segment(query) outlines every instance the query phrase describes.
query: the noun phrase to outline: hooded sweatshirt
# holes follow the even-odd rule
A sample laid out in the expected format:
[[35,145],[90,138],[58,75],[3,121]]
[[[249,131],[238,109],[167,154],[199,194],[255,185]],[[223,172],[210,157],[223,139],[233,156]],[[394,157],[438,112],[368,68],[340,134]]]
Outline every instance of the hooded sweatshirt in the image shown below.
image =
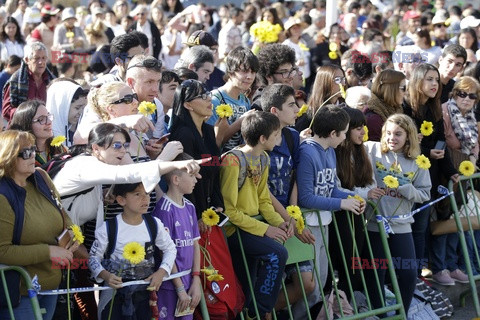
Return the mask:
[[[423,169],[419,169],[414,159],[405,158],[404,153],[397,153],[390,151],[386,153],[381,153],[381,146],[380,142],[366,142],[365,145],[370,156],[371,163],[373,168],[378,187],[385,190],[385,195],[378,200],[373,201],[377,202],[378,214],[388,217],[395,215],[395,216],[409,214],[412,210],[414,203],[422,203],[430,199],[430,194],[431,184],[429,170]],[[387,171],[391,168],[393,164],[400,168],[403,174],[410,172],[416,173],[415,174],[411,183],[402,183],[397,189],[387,188],[383,181],[384,176],[380,174],[383,172],[376,167],[380,162]],[[411,223],[415,222],[413,216],[406,219],[391,219],[389,223],[394,233],[407,233],[411,232]],[[365,214],[368,220],[368,230],[378,232],[378,228],[375,217],[371,217],[374,213],[372,207],[367,205]]]
[[53,115],[52,129],[54,136],[64,136],[68,139],[65,142],[66,146],[71,146],[73,143],[73,139],[70,139],[69,130],[71,126],[68,121],[68,117],[73,96],[80,86],[70,81],[60,81],[53,84],[48,88],[47,93],[46,107],[49,113]]

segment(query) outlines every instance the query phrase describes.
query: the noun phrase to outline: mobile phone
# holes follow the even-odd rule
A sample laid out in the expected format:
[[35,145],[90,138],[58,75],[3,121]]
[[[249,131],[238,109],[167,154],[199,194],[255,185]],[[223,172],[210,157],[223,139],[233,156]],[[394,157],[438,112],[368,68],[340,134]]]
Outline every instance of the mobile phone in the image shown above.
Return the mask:
[[170,133],[168,133],[159,138],[156,142],[156,144],[163,144],[167,142],[168,140],[168,136],[169,138]]
[[217,212],[218,216],[219,214],[220,219],[218,225],[220,227],[224,226],[229,219],[229,217],[225,215],[225,214],[221,212]]
[[446,142],[444,141],[439,140],[439,142],[438,140],[434,148],[436,150],[444,150],[446,146]]

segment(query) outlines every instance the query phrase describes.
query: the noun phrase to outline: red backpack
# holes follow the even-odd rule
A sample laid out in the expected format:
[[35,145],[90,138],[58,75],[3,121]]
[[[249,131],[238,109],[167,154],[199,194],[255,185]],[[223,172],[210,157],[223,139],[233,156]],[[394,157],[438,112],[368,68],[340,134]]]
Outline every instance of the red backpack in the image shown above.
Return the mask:
[[[220,281],[209,281],[202,275],[200,276],[204,290],[204,294],[209,315],[211,320],[224,320],[235,319],[236,315],[242,310],[245,302],[245,297],[238,279],[234,271],[230,253],[225,237],[221,228],[217,226],[213,226],[208,236],[209,243],[207,249],[210,255],[211,262],[215,269],[223,276],[224,280]],[[206,233],[204,233],[198,243],[205,248]],[[200,312],[199,308],[197,308],[194,315],[194,319],[203,319]],[[204,268],[204,264],[205,258],[201,250],[201,267]]]

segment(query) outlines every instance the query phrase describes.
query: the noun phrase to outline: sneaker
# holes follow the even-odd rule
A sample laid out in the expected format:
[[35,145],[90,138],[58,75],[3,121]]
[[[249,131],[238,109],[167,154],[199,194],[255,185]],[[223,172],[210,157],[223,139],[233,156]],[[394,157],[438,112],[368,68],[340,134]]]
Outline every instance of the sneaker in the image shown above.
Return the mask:
[[450,272],[450,277],[455,281],[461,283],[469,283],[469,280],[467,275],[459,269],[455,269],[457,270]]
[[450,274],[448,270],[444,270],[432,275],[432,280],[437,283],[441,285],[447,286],[451,286],[455,285],[455,281],[450,277]]

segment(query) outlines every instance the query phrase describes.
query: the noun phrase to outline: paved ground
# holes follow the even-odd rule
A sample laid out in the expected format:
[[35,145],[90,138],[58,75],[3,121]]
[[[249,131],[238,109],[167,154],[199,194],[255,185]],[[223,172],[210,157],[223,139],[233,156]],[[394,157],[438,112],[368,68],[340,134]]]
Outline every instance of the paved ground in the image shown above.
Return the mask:
[[[461,293],[465,291],[470,291],[470,286],[467,284],[457,284],[454,286],[442,286],[431,282],[432,286],[439,290],[443,292],[448,296],[452,303],[455,311],[453,315],[450,319],[459,320],[470,320],[476,318],[476,314],[475,309],[472,298],[470,294],[466,297],[465,307],[461,307],[459,299]],[[476,290],[480,293],[480,283]]]

